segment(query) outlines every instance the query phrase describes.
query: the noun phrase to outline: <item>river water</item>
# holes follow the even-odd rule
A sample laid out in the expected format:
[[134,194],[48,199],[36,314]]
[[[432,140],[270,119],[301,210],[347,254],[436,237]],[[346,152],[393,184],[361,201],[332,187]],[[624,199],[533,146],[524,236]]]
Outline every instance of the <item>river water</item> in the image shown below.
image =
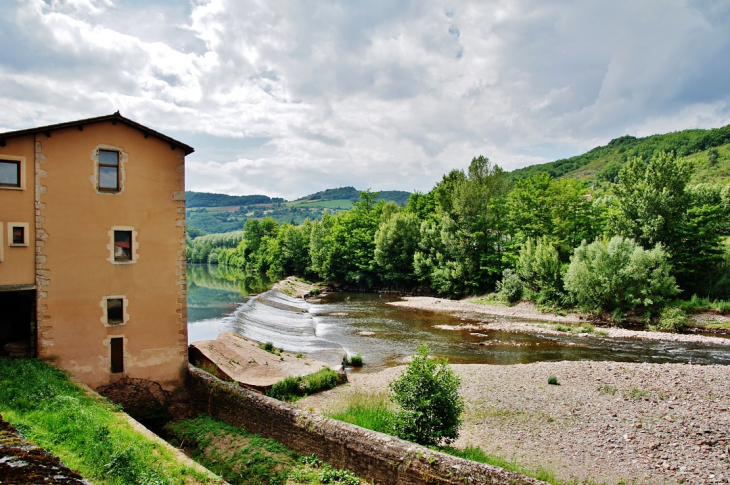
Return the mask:
[[365,363],[364,371],[373,371],[402,363],[413,354],[421,343],[427,343],[432,354],[447,357],[451,363],[512,364],[546,361],[581,360],[666,363],[671,362],[690,362],[698,364],[730,364],[730,350],[727,346],[637,339],[621,339],[592,336],[531,334],[490,330],[443,330],[436,326],[489,322],[486,315],[456,316],[444,313],[391,306],[387,302],[399,300],[397,296],[362,293],[336,293],[327,295],[318,302],[305,302],[275,291],[266,291],[268,282],[249,276],[227,272],[215,267],[191,265],[188,270],[188,322],[189,341],[214,339],[221,330],[231,330],[261,342],[272,342],[275,346],[290,351],[307,353],[333,364],[341,357],[342,349],[349,355],[361,354]]

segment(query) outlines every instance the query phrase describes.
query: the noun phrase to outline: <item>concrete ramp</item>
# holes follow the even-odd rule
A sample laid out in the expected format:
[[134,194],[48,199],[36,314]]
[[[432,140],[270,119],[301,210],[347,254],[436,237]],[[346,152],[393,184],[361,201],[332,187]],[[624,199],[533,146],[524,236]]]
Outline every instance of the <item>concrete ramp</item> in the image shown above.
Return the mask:
[[[189,354],[191,362],[213,373],[220,378],[236,382],[245,387],[259,392],[264,393],[274,384],[289,376],[304,376],[318,371],[326,367],[331,367],[325,362],[304,355],[286,351],[272,353],[261,348],[258,342],[229,331],[225,331],[220,333],[216,340],[201,341],[190,343]],[[342,368],[333,368],[336,372],[340,372]]]

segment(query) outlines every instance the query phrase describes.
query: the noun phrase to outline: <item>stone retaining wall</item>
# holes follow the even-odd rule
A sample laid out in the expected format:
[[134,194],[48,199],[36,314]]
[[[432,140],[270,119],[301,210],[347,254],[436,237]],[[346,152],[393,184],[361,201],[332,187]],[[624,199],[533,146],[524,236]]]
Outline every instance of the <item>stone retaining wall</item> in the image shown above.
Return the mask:
[[536,485],[544,482],[488,465],[477,463],[447,455],[400,439],[308,412],[291,405],[225,382],[190,365],[188,379],[188,388],[193,408],[197,413],[204,413],[233,425],[277,440],[299,453],[308,455],[313,454],[337,468],[343,468],[379,485],[455,484],[483,484]]

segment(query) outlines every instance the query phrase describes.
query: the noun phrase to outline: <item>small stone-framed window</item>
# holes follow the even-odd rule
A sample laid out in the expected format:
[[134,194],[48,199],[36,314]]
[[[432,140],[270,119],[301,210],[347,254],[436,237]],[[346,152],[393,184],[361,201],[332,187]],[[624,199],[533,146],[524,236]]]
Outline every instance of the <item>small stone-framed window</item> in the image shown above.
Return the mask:
[[101,191],[119,191],[119,151],[98,149],[98,189]]
[[25,157],[17,157],[4,155],[0,157],[0,189],[21,190],[25,189]]
[[12,247],[27,247],[29,244],[29,223],[10,222],[7,224],[8,228],[8,245]]
[[89,177],[94,189],[98,194],[111,195],[120,195],[124,190],[126,175],[125,166],[129,159],[128,155],[122,148],[110,145],[102,144],[95,147],[91,150],[91,159],[93,163],[93,172]]
[[100,319],[101,323],[106,326],[112,327],[126,324],[129,320],[128,307],[128,301],[125,295],[111,295],[109,296],[104,296],[101,301],[100,304],[102,311],[102,315]]
[[132,226],[113,226],[109,232],[110,243],[107,247],[110,252],[110,257],[107,259],[114,264],[126,264],[135,263],[138,258],[138,252],[137,233]]
[[114,230],[114,257],[115,261],[132,261],[132,231],[126,231]]

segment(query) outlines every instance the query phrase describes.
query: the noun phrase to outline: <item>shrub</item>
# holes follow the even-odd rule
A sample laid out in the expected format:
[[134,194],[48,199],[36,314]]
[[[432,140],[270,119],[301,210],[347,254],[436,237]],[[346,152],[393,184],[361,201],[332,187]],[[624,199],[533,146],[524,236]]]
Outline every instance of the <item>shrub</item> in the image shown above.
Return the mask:
[[535,300],[539,303],[556,303],[560,301],[562,296],[562,285],[561,266],[557,249],[543,237],[536,240],[529,238],[520,249],[517,270],[518,274],[529,290],[528,298]]
[[393,399],[400,407],[395,416],[394,430],[397,436],[427,446],[437,445],[443,442],[449,444],[458,437],[464,405],[463,398],[459,395],[460,379],[453,372],[445,359],[433,359],[428,356],[428,347],[424,344],[418,348],[418,353],[402,374],[389,385]]
[[518,275],[511,269],[505,269],[503,272],[503,279],[497,283],[497,289],[500,299],[505,300],[511,304],[518,303],[523,293],[523,285]]
[[294,377],[290,376],[274,384],[266,394],[273,398],[285,401],[294,401],[309,394],[315,393],[321,391],[331,389],[337,385],[339,378],[336,372],[328,368],[324,368],[314,373],[304,376],[300,376]]
[[658,328],[670,332],[677,332],[683,330],[688,324],[687,316],[681,308],[669,307],[663,310],[660,316]]
[[670,273],[671,268],[666,251],[659,245],[650,250],[643,249],[630,239],[614,236],[610,241],[598,240],[590,244],[585,242],[575,250],[565,277],[565,287],[573,301],[583,308],[592,311],[630,310],[639,307],[660,306],[680,291],[674,278]]
[[363,365],[363,360],[361,355],[359,354],[355,354],[357,355],[352,356],[350,360],[350,365],[353,367],[362,367]]
[[555,375],[552,375],[548,377],[548,384],[551,385],[560,385],[558,379]]

